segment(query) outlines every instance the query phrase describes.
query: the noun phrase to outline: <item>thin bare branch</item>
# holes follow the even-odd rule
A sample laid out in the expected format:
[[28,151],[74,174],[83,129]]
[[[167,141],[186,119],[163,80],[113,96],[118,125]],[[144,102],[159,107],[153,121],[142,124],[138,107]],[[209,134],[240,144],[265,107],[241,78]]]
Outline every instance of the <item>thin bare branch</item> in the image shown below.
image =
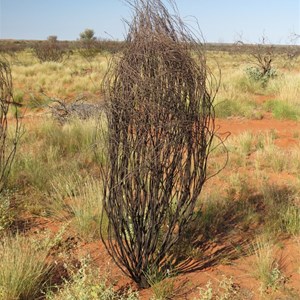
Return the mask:
[[[1,59],[0,62],[0,193],[6,187],[7,181],[15,155],[17,149],[17,145],[21,136],[21,129],[17,107],[13,98],[13,85],[10,65],[7,60]],[[10,138],[8,130],[14,119],[14,132]],[[13,111],[13,117],[9,119],[9,113]]]

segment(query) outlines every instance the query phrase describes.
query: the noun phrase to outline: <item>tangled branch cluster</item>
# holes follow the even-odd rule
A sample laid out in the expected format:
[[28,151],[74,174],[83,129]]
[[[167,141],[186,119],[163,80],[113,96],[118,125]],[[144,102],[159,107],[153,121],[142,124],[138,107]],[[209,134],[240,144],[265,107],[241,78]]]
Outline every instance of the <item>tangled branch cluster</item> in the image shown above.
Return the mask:
[[98,103],[88,103],[85,98],[80,96],[73,101],[69,103],[62,99],[50,99],[52,105],[48,105],[51,111],[52,117],[56,120],[61,124],[65,124],[65,123],[73,118],[78,118],[84,120],[100,115],[103,109],[102,105]]
[[215,132],[213,103],[214,95],[210,79],[213,79],[206,65],[203,47],[178,17],[172,17],[160,0],[129,1],[134,10],[135,15],[128,34],[125,48],[121,56],[111,68],[106,77],[105,84],[108,126],[108,155],[109,167],[105,171],[104,182],[104,213],[108,218],[107,231],[101,233],[108,251],[120,268],[142,287],[148,287],[147,273],[153,268],[163,273],[168,268],[178,266],[170,252],[191,219],[203,185],[207,178],[206,174],[207,162]]

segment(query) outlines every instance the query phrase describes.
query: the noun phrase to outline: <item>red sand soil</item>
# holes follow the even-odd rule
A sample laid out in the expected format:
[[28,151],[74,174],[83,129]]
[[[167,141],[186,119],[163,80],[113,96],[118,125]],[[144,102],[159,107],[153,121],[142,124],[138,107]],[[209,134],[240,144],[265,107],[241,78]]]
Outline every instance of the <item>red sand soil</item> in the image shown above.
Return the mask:
[[[204,289],[209,280],[212,284],[214,291],[218,290],[219,284],[223,277],[232,278],[234,288],[242,295],[239,299],[300,299],[300,242],[293,239],[283,240],[281,247],[276,250],[277,256],[282,258],[282,268],[287,280],[286,286],[291,290],[291,294],[290,298],[278,291],[273,292],[269,290],[269,298],[266,295],[262,296],[259,292],[261,283],[253,277],[253,256],[244,257],[231,261],[225,261],[215,266],[208,267],[197,271],[177,276],[175,280],[175,286],[174,295],[170,295],[170,299],[193,299],[199,297],[199,287]],[[243,132],[248,131],[255,133],[266,132],[272,132],[276,133],[276,144],[281,147],[286,148],[292,147],[299,144],[299,139],[295,137],[300,131],[300,122],[276,120],[266,117],[260,120],[234,119],[220,119],[216,120],[216,124],[219,128],[219,132],[229,132],[233,135],[237,135]],[[80,251],[88,251],[94,257],[94,261],[98,263],[101,268],[108,267],[111,271],[112,279],[117,280],[116,285],[117,288],[129,286],[130,281],[115,267],[111,267],[115,264],[108,257],[102,244],[98,242],[99,243],[87,244]],[[208,255],[227,245],[232,251],[234,242],[230,240],[221,244],[212,245],[208,250]],[[139,291],[140,299],[150,299],[152,295],[151,289]],[[284,174],[280,174],[277,176],[284,176]],[[137,287],[131,283],[134,288]],[[287,177],[291,175],[286,174]]]
[[[280,291],[274,292],[270,291],[269,297],[260,295],[259,291],[260,287],[260,282],[253,277],[253,256],[247,256],[241,255],[238,259],[221,261],[217,264],[201,268],[199,270],[177,276],[174,280],[174,294],[168,299],[193,299],[199,297],[199,287],[204,289],[209,280],[212,284],[214,291],[218,290],[218,286],[223,277],[232,278],[234,288],[242,295],[239,299],[300,299],[300,237],[298,240],[290,238],[282,241],[276,252],[282,260],[282,267],[287,281],[286,285],[291,292],[291,296],[282,295]],[[237,135],[243,132],[248,131],[255,133],[266,132],[272,131],[276,133],[276,144],[281,147],[286,148],[292,147],[299,144],[298,133],[300,136],[300,122],[290,121],[275,120],[266,114],[262,120],[251,120],[239,118],[223,119],[217,119],[216,124],[220,133],[230,132],[233,135]],[[116,289],[126,289],[129,287],[137,289],[136,285],[123,274],[116,266],[106,252],[104,246],[100,241],[88,243],[78,242],[72,251],[78,258],[88,253],[103,272],[109,272],[111,280]],[[236,251],[233,240],[224,239],[221,243],[211,243],[206,253],[209,257],[215,252],[226,248],[233,252]],[[43,229],[47,229],[54,232],[58,231],[60,225],[45,219],[36,219],[35,222],[39,230]],[[140,299],[146,300],[151,298],[152,294],[151,288],[139,291]],[[23,121],[27,125],[31,125],[37,121],[27,116]],[[268,98],[260,100],[264,101]]]
[[237,118],[230,119],[216,119],[216,125],[220,133],[230,132],[233,135],[237,135],[242,133],[246,131],[254,133],[273,132],[277,135],[277,141],[280,145],[288,147],[294,145],[297,140],[294,136],[300,135],[300,122],[295,121],[283,120],[275,120],[271,118],[264,118],[260,120],[253,120]]
[[[239,299],[300,299],[293,297],[300,294],[300,274],[298,269],[300,266],[300,256],[299,241],[291,239],[289,240],[284,240],[275,250],[277,254],[276,257],[280,257],[281,267],[285,275],[287,284],[293,298],[288,298],[279,291],[268,291],[272,298],[265,298],[259,294],[260,286],[260,282],[253,277],[253,256],[244,256],[236,260],[220,262],[216,265],[207,267],[199,270],[184,274],[179,275],[173,279],[166,279],[163,285],[174,284],[174,289],[172,294],[169,299],[195,299],[199,298],[199,288],[205,289],[206,286],[210,281],[215,292],[218,290],[223,291],[219,286],[221,281],[225,278],[229,279],[232,278],[233,288],[241,295]],[[94,263],[99,266],[101,272],[108,275],[116,290],[127,290],[130,288],[133,290],[138,290],[137,286],[118,269],[106,252],[102,243],[98,241],[96,242],[78,244],[76,251],[76,256],[81,257],[88,255],[92,258]],[[151,299],[153,293],[151,289],[139,290],[140,299]],[[211,254],[223,249],[224,245],[213,245],[207,252]],[[231,240],[226,244],[230,245]],[[234,250],[232,245],[232,252]]]
[[[276,120],[267,114],[260,120],[251,120],[243,118],[235,117],[237,118],[220,119],[216,119],[215,125],[219,133],[225,133],[229,132],[233,135],[237,135],[243,132],[247,131],[255,133],[272,132],[278,136],[277,141],[280,145],[288,147],[294,145],[298,136],[300,139],[300,122],[295,121],[283,120]],[[31,113],[27,111],[24,111],[24,116],[21,120],[21,123],[29,127],[34,126],[42,121],[48,113],[44,111],[40,111],[39,113]]]
[[[218,290],[223,291],[220,287],[220,283],[224,278],[231,279],[233,284],[233,289],[239,292],[240,297],[235,299],[249,299],[253,300],[270,299],[299,299],[300,293],[300,239],[285,239],[275,247],[276,257],[280,258],[281,267],[285,275],[286,285],[290,291],[291,297],[288,297],[280,291],[269,291],[269,298],[260,295],[259,291],[260,287],[260,282],[253,277],[253,266],[254,256],[241,255],[239,259],[219,261],[218,264],[205,267],[200,266],[198,270],[188,273],[179,275],[172,279],[166,279],[163,285],[174,284],[174,289],[172,294],[168,299],[199,299],[199,288],[205,289],[209,281],[214,291]],[[72,247],[68,247],[73,260],[77,260],[88,255],[92,258],[94,264],[98,266],[101,273],[108,274],[110,281],[117,291],[138,290],[137,286],[119,270],[107,253],[101,241],[87,242],[82,242],[77,239],[75,244],[71,238],[66,236],[64,243],[68,244],[73,243]],[[37,218],[31,221],[29,217],[27,222],[32,222],[34,226],[29,234],[35,234],[46,230],[54,233],[58,232],[61,225],[45,218]],[[233,245],[239,241],[238,235],[230,240],[212,243],[206,251],[204,255],[211,256],[226,249],[225,252],[236,251]],[[154,292],[150,289],[139,290],[140,299],[145,300],[151,299]],[[64,274],[64,270],[58,270],[59,274]],[[232,299],[231,297],[223,299]]]
[[[265,112],[262,119],[258,120],[251,120],[243,118],[236,117],[225,119],[216,119],[216,125],[220,133],[225,132],[230,132],[233,136],[241,133],[247,131],[254,133],[272,132],[276,134],[277,138],[276,142],[277,146],[288,147],[295,145],[297,140],[296,136],[300,137],[300,122],[287,120],[277,120],[273,119],[271,113]],[[262,104],[267,101],[274,99],[274,95],[256,95],[255,100],[258,104]]]

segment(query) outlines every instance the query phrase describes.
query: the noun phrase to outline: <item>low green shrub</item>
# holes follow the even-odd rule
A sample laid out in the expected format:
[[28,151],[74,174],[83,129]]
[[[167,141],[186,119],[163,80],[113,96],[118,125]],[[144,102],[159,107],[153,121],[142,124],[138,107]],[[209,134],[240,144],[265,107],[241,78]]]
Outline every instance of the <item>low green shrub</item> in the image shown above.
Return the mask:
[[103,274],[99,274],[99,271],[92,267],[88,262],[88,260],[81,260],[81,267],[78,271],[70,270],[71,277],[70,280],[66,281],[64,285],[58,289],[57,293],[51,292],[46,293],[46,300],[113,300],[138,300],[138,293],[130,290],[124,293],[116,292],[111,285],[107,282],[107,278]]
[[198,297],[193,299],[194,300],[211,300],[215,299],[220,300],[240,300],[243,296],[241,292],[240,294],[239,288],[233,281],[232,277],[227,278],[224,274],[222,280],[219,281],[218,287],[214,288],[211,281],[208,281],[204,288],[199,288],[199,295]]
[[272,68],[265,73],[261,72],[263,71],[257,67],[248,67],[245,71],[249,79],[258,82],[260,82],[263,87],[266,87],[267,83],[268,85],[269,80],[274,78],[277,76],[277,72],[276,70]]

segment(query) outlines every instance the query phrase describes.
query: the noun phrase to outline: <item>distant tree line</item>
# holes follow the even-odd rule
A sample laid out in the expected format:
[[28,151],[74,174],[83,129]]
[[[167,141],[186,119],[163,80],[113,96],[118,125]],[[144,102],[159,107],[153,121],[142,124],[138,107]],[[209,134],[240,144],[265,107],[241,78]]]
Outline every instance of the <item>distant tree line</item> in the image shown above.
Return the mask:
[[[19,51],[22,51],[26,49],[32,49],[37,53],[45,51],[44,52],[39,59],[43,61],[44,60],[43,55],[49,55],[50,60],[60,60],[57,56],[62,55],[62,56],[78,50],[84,57],[89,58],[94,56],[98,53],[104,52],[115,53],[122,51],[125,45],[125,41],[120,41],[98,38],[96,37],[93,29],[88,28],[79,34],[79,38],[75,41],[60,41],[56,35],[51,35],[45,40],[0,40],[0,52],[10,53],[13,54]],[[243,48],[240,43],[206,43],[205,47],[207,51],[222,51],[231,54],[239,53],[252,54],[259,48],[260,53],[262,51],[272,49],[272,53],[280,55],[282,54],[287,55],[288,58],[294,58],[300,55],[300,45],[285,45],[253,44],[247,44],[243,43]]]
[[[31,49],[40,44],[46,43],[49,40],[6,40],[2,39],[4,40],[0,40],[0,52],[15,52],[22,51],[26,49]],[[206,43],[206,50],[211,51],[222,51],[232,53],[246,53],[251,51],[256,45],[252,44],[248,44],[243,47],[239,47],[235,44],[225,43]],[[124,41],[120,41],[101,39],[97,39],[93,41],[95,46],[99,51],[105,51],[114,53],[118,52],[122,50],[125,42]],[[276,52],[281,53],[287,53],[293,48],[296,53],[300,54],[300,46],[296,45],[291,46],[289,45],[273,45]],[[56,41],[60,46],[62,48],[72,50],[79,48],[81,42],[80,40],[74,41],[62,41],[58,40]]]
[[[11,53],[11,54],[28,49],[34,49],[41,46],[47,45],[51,42],[53,42],[52,38],[55,36],[51,36],[46,40],[0,40],[0,52]],[[120,51],[123,49],[124,43],[123,41],[106,40],[102,39],[93,40],[93,46],[94,50],[98,53],[104,52],[115,53]],[[75,51],[82,48],[82,40],[72,41],[65,41],[55,40],[55,45],[60,49],[67,51]]]

